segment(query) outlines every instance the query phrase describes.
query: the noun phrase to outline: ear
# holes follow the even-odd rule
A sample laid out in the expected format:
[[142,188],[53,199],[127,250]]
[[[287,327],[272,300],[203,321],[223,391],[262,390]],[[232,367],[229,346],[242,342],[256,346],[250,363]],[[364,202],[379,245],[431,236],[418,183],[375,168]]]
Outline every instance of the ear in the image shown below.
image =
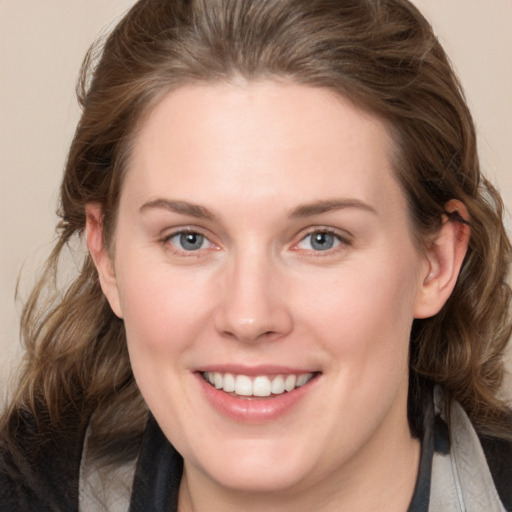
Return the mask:
[[449,215],[444,216],[441,227],[427,250],[427,263],[418,295],[416,299],[414,313],[416,318],[427,318],[435,315],[440,311],[450,296],[455,286],[467,249],[470,237],[470,228],[468,224],[469,215],[465,206],[461,201],[451,200],[445,206],[445,210]]
[[105,246],[104,240],[103,223],[103,216],[101,206],[95,203],[90,203],[85,206],[86,218],[86,242],[90,254],[98,272],[99,279],[102,290],[115,314],[122,319],[122,313],[120,305],[119,294],[113,261]]

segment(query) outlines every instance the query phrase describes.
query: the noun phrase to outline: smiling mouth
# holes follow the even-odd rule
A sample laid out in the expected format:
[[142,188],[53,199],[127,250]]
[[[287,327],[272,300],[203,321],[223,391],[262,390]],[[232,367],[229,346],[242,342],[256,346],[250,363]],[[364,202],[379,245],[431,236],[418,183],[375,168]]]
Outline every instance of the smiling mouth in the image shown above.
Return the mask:
[[315,375],[315,373],[292,374],[276,375],[272,377],[264,375],[251,377],[246,375],[236,375],[231,373],[209,372],[202,372],[203,379],[217,389],[225,392],[240,398],[272,398],[292,391],[307,384]]

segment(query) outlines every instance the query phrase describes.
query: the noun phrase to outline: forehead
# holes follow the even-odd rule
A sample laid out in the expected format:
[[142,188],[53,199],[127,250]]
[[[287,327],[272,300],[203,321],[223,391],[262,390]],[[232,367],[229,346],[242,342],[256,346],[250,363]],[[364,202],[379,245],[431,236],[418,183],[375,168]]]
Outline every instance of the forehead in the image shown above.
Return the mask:
[[238,84],[211,84],[184,86],[167,94],[146,116],[135,139],[125,184],[130,200],[143,201],[165,194],[185,200],[191,193],[198,202],[209,203],[216,194],[232,201],[274,197],[282,201],[306,201],[310,199],[328,199],[332,196],[353,196],[357,199],[379,203],[386,199],[402,199],[391,165],[393,146],[386,123],[353,105],[350,101],[326,89],[288,83],[263,81]]

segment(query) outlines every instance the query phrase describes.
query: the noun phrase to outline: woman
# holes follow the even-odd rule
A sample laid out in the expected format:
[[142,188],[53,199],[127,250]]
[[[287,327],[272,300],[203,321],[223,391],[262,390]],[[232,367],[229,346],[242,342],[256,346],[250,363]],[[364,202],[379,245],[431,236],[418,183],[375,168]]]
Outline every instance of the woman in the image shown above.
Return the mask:
[[[80,98],[84,111],[70,150],[61,192],[60,238],[44,276],[29,299],[22,320],[27,348],[26,366],[12,404],[2,419],[1,510],[414,510],[511,510],[512,419],[510,411],[499,395],[503,352],[510,334],[509,289],[504,281],[511,255],[498,194],[479,172],[473,123],[453,71],[425,19],[408,1],[210,0],[160,2],[139,0],[106,41],[100,56],[93,50],[85,61]],[[47,295],[62,251],[79,236],[88,246],[81,273],[63,294]]]

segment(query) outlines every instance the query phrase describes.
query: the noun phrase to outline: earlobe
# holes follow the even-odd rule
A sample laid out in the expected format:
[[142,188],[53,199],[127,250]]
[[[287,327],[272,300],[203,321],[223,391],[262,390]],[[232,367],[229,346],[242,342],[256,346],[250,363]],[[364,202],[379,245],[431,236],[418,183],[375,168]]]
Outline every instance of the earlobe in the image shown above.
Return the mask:
[[468,222],[469,217],[466,207],[461,201],[451,200],[444,207],[448,215],[443,216],[443,221],[439,231],[427,250],[427,263],[415,305],[415,318],[427,318],[435,315],[440,311],[450,296],[455,286],[468,246],[470,235],[470,228]]
[[103,216],[101,206],[95,203],[90,203],[85,206],[86,218],[86,228],[85,233],[87,246],[98,273],[100,283],[102,290],[115,314],[119,317],[122,318],[117,281],[113,261],[104,243],[103,220]]

